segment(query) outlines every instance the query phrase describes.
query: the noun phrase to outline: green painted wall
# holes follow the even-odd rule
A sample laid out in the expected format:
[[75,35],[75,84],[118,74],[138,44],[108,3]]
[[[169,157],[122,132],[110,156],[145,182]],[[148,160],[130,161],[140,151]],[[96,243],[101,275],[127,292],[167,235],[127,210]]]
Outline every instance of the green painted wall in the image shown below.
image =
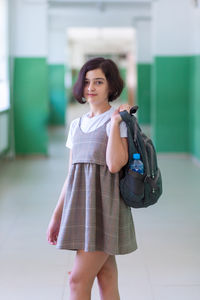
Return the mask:
[[137,83],[136,100],[138,107],[139,105],[138,115],[138,119],[141,125],[142,124],[146,124],[144,125],[150,124],[151,120],[150,120],[151,100],[151,64],[144,63],[141,63],[137,64]]
[[48,109],[48,86],[47,75],[48,75],[46,58],[32,58],[29,57],[25,58],[15,58],[14,61],[13,95],[14,122],[15,144],[15,148],[16,154],[47,154],[48,140],[47,123],[49,110]]
[[190,104],[191,108],[190,113],[190,146],[191,144],[190,150],[191,152],[196,158],[200,160],[200,120],[199,116],[200,110],[200,56],[193,56],[195,57],[191,57],[191,61],[190,82]]
[[182,57],[179,56],[175,57],[155,57],[152,69],[152,108],[151,112],[153,137],[157,150],[161,152],[189,152],[190,148],[189,144],[190,138],[189,139],[190,131],[189,125],[190,117],[189,109],[190,79],[190,57]]
[[60,125],[64,125],[65,123],[65,114],[67,101],[66,96],[67,96],[64,84],[65,72],[65,66],[61,64],[62,65],[60,65],[53,64],[48,66],[48,70],[49,90],[49,105],[50,109],[49,124]]

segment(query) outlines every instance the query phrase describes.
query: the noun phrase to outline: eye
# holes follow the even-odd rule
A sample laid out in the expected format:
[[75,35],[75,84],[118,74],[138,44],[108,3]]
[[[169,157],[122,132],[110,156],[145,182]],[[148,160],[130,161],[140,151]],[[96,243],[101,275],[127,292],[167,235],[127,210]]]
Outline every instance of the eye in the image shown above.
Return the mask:
[[104,82],[98,81],[97,82],[98,84],[102,84]]

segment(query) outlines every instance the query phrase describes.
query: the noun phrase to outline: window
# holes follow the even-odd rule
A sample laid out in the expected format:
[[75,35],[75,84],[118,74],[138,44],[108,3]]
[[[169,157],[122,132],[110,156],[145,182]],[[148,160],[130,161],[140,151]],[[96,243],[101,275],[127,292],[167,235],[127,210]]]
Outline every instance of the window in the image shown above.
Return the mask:
[[10,107],[9,92],[9,85],[8,64],[8,5],[6,0],[1,0],[0,3],[0,55],[0,111],[6,110]]

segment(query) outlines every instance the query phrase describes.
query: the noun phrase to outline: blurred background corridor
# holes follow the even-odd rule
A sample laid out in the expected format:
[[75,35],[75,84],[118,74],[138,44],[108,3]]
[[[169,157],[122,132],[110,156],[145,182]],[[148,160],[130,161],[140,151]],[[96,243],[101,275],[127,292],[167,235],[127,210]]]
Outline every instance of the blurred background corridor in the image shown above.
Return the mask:
[[[118,65],[125,87],[119,99],[110,104],[116,107],[123,103],[136,104],[140,107],[136,116],[144,132],[152,138],[158,153],[159,164],[163,178],[163,195],[154,206],[143,209],[132,209],[138,245],[138,250],[128,255],[117,256],[121,300],[200,300],[200,132],[200,0],[46,0],[0,0],[0,241],[0,299],[5,300],[69,300],[68,272],[72,267],[75,253],[71,251],[59,251],[47,243],[46,234],[47,228],[68,171],[69,150],[65,145],[71,121],[89,111],[88,104],[81,105],[73,98],[72,89],[80,69],[89,58],[100,56],[113,59]],[[92,300],[100,299],[96,280],[92,292]]]

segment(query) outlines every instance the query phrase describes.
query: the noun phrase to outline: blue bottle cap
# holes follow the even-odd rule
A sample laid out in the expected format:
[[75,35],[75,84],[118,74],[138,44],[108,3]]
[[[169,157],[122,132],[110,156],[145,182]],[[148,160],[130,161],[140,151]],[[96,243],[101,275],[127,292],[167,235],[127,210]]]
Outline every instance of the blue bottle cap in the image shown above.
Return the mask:
[[134,153],[133,155],[133,159],[140,159],[140,154],[138,153]]

